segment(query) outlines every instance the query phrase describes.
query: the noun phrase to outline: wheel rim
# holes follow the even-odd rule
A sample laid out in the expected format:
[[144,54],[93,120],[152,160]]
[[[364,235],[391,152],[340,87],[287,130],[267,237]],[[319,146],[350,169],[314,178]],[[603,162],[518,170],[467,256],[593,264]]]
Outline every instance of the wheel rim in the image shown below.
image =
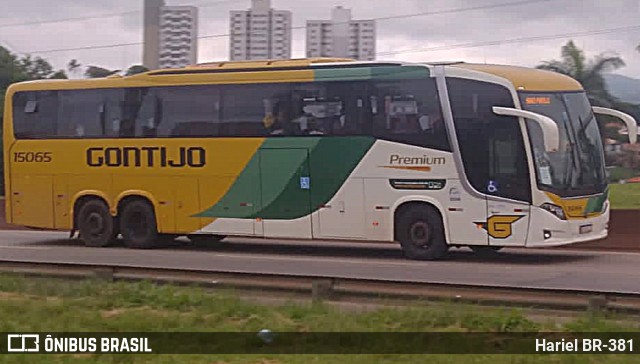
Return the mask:
[[135,239],[146,236],[148,232],[149,226],[148,222],[145,216],[145,214],[139,211],[133,211],[130,215],[127,222],[127,229],[131,237]]
[[95,238],[99,237],[104,234],[105,228],[106,230],[105,223],[103,216],[99,212],[93,211],[86,216],[85,222],[86,230],[89,236]]
[[431,230],[429,224],[423,221],[417,221],[411,225],[409,233],[412,244],[417,247],[422,248],[426,248],[430,245],[431,235]]

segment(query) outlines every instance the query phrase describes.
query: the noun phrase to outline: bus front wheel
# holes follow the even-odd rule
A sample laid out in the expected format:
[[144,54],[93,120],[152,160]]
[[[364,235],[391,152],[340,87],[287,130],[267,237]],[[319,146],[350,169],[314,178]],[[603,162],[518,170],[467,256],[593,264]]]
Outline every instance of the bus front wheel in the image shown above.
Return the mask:
[[448,246],[445,239],[443,223],[439,213],[432,207],[421,205],[414,205],[401,212],[397,225],[396,236],[400,243],[406,257],[410,259],[423,260],[436,260],[441,258],[448,252]]
[[144,200],[140,199],[136,199],[126,203],[122,209],[119,217],[120,223],[120,230],[125,244],[128,248],[139,249],[151,249],[162,245],[164,239],[158,233],[155,213],[152,205]]
[[80,239],[89,247],[107,247],[115,241],[117,234],[114,219],[110,214],[108,206],[102,201],[97,199],[93,199],[83,203],[78,211],[76,221]]

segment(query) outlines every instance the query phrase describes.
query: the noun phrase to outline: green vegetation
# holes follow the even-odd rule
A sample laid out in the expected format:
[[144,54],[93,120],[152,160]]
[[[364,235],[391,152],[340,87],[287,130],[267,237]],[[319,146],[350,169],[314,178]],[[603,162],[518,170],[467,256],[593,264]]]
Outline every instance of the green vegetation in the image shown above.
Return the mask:
[[628,184],[612,184],[609,186],[610,192],[610,196],[609,196],[612,209],[640,209],[640,183],[630,183]]
[[[52,79],[68,79],[67,72],[72,75],[77,75],[82,65],[75,59],[71,60],[67,65],[67,71],[63,70],[55,70],[53,66],[46,60],[40,57],[33,58],[29,55],[21,57],[0,46],[0,125],[2,124],[4,105],[4,99],[7,88],[14,83],[31,80]],[[88,78],[105,77],[116,73],[120,70],[109,70],[101,67],[93,66],[87,66],[84,76]],[[127,77],[128,76],[148,71],[148,69],[141,65],[132,65],[126,72]],[[3,174],[2,144],[2,136],[0,132],[0,177]],[[4,179],[0,178],[0,195],[4,195]]]
[[608,179],[610,184],[617,184],[621,180],[626,180],[633,177],[637,175],[636,171],[632,169],[619,166],[616,166],[609,169],[608,173],[609,173]]
[[[299,305],[266,306],[250,303],[236,298],[230,293],[191,287],[160,286],[149,283],[111,283],[100,281],[70,281],[41,278],[29,278],[13,275],[0,275],[0,312],[4,313],[0,322],[0,332],[65,332],[83,331],[87,332],[214,331],[256,332],[266,327],[274,331],[294,331],[299,332],[328,331],[476,331],[507,332],[549,330],[572,331],[602,331],[629,330],[602,318],[587,317],[563,325],[553,322],[534,322],[518,311],[510,309],[478,309],[473,306],[457,304],[424,304],[411,308],[342,311],[323,305]],[[192,355],[188,356],[166,355],[161,356],[139,355],[80,355],[24,356],[3,356],[4,363],[25,363],[42,362],[65,363],[87,362],[112,363],[256,363],[264,364],[289,363],[404,363],[408,362],[453,363],[622,363],[634,363],[633,356],[522,355],[515,356],[505,355],[462,356],[442,355],[421,356],[399,355],[265,355]]]
[[575,79],[581,83],[586,91],[592,104],[599,106],[614,106],[618,101],[608,92],[603,76],[604,73],[612,71],[625,66],[624,62],[620,57],[613,55],[601,54],[588,61],[583,50],[577,47],[573,41],[571,40],[561,48],[561,60],[542,61],[538,68],[565,74]]

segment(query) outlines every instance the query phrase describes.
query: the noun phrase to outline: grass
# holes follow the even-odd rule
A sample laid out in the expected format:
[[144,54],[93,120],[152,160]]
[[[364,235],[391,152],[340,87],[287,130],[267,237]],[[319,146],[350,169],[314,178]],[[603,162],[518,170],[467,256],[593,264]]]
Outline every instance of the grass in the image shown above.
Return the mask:
[[640,209],[640,183],[630,183],[628,184],[609,184],[610,193],[610,197],[609,195],[612,210],[613,209]]
[[[16,275],[0,275],[0,332],[133,332],[204,331],[255,332],[266,327],[274,331],[314,332],[339,331],[353,332],[420,331],[443,331],[508,332],[550,330],[569,331],[624,331],[635,328],[630,326],[624,327],[603,318],[586,317],[561,325],[551,319],[547,322],[534,322],[517,310],[509,309],[478,309],[474,306],[454,304],[424,304],[409,308],[350,311],[338,310],[325,305],[286,304],[281,306],[269,306],[250,303],[236,298],[232,293],[209,290],[195,287],[180,287],[147,283],[111,283],[99,281],[70,281],[41,278],[29,278]],[[397,363],[414,362],[478,364],[588,363],[635,363],[633,356],[521,355],[345,355],[161,355],[60,355],[38,356],[15,355],[2,357],[3,363],[32,363],[36,362],[69,363],[89,362],[102,363],[242,363],[268,364],[295,363]]]

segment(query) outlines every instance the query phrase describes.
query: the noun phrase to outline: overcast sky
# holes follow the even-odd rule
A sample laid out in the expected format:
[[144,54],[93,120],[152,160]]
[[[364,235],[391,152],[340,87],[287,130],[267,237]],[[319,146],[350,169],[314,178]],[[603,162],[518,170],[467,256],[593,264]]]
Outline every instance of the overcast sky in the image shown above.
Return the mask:
[[[615,52],[623,58],[627,65],[617,73],[640,78],[640,54],[634,50],[640,42],[640,0],[531,0],[517,5],[377,21],[379,60],[430,61],[459,60],[471,62],[501,63],[534,66],[541,61],[559,57],[560,47],[572,38],[591,56],[604,52]],[[138,42],[142,42],[142,0],[1,0],[0,25],[0,44],[20,54],[31,53],[47,59],[58,68],[64,68],[69,60],[75,58],[84,65],[96,65],[113,69],[122,69],[142,61],[142,45],[136,45],[98,49],[43,53],[37,51]],[[363,19],[431,12],[516,2],[510,0],[272,0],[272,6],[277,9],[292,11],[294,26],[303,26],[308,19],[329,18],[331,7],[340,5],[351,9],[355,19]],[[167,0],[168,5],[198,5],[200,13],[199,26],[200,36],[228,33],[229,10],[244,10],[250,6],[250,0]],[[638,29],[576,37],[569,37],[477,47],[459,47],[464,44],[596,31],[637,25]],[[226,60],[228,56],[228,37],[201,39],[199,45],[199,62]],[[305,30],[293,30],[293,57],[305,56]],[[124,13],[128,13],[104,17],[53,23],[7,26],[11,24]],[[448,49],[434,51],[438,46]]]

